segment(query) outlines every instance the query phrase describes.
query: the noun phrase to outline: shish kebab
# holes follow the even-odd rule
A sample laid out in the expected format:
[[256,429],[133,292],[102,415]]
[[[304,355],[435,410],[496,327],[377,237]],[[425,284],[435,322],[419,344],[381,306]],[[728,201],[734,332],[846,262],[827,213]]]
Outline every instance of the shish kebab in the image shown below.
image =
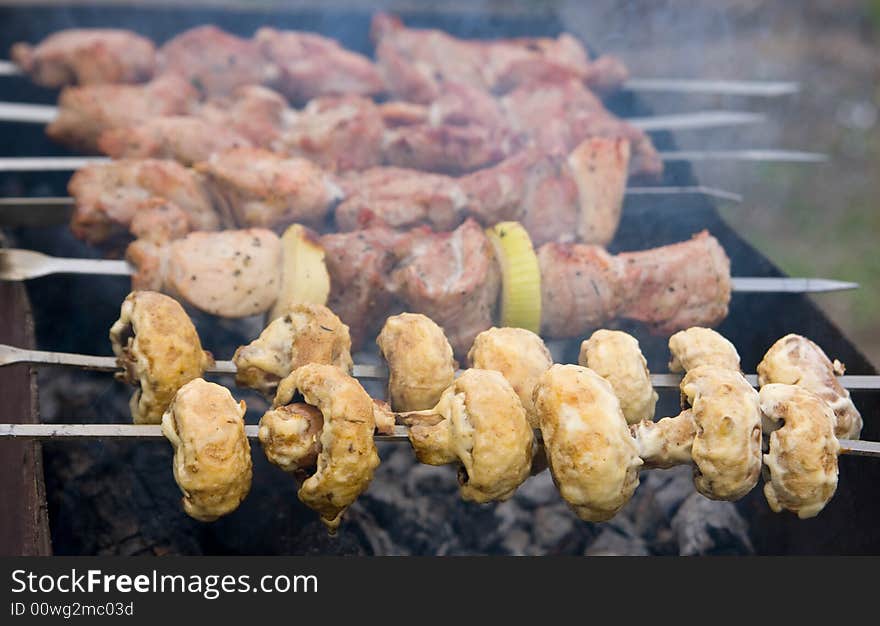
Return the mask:
[[[215,59],[237,54],[248,62],[244,68],[225,68],[232,76],[223,81],[198,81],[205,89],[218,89],[240,81],[281,83],[293,97],[332,91],[346,82],[363,93],[377,93],[385,88],[383,73],[387,73],[403,53],[442,80],[439,69],[425,64],[474,63],[492,71],[476,83],[484,87],[498,87],[501,77],[507,82],[516,77],[518,62],[526,76],[530,64],[533,72],[577,75],[597,87],[628,89],[634,91],[663,91],[741,95],[778,96],[797,92],[798,84],[789,82],[661,79],[633,79],[619,60],[606,56],[591,60],[578,40],[567,34],[555,38],[509,39],[483,43],[459,39],[440,31],[405,29],[397,19],[381,13],[374,18],[373,37],[377,45],[378,73],[367,58],[344,49],[335,40],[313,33],[260,29],[252,40],[241,39],[209,25],[189,30],[157,50],[154,43],[136,33],[119,29],[69,29],[49,36],[38,45],[16,44],[12,51],[13,62],[0,60],[0,76],[28,74],[34,82],[49,87],[78,84],[138,82],[164,71],[175,70],[188,55],[197,60],[200,49],[217,66]],[[209,65],[202,60],[194,71],[206,71]],[[494,75],[495,86],[484,83]],[[475,78],[473,72],[464,72],[466,78]],[[492,59],[491,69],[484,61]]]
[[[842,436],[858,437],[862,418],[834,374],[844,368],[806,338],[790,334],[773,344],[758,367],[761,395],[743,380],[735,347],[711,329],[691,328],[670,337],[671,369],[682,371],[682,414],[653,422],[656,399],[637,340],[623,332],[599,330],[582,343],[578,366],[554,365],[539,336],[520,328],[492,328],[479,335],[467,355],[472,368],[455,378],[452,349],[440,328],[428,317],[406,313],[388,318],[376,342],[389,365],[388,404],[372,400],[347,372],[352,367],[347,327],[324,306],[296,306],[268,326],[257,340],[235,352],[242,369],[237,378],[275,398],[272,408],[263,415],[257,435],[270,462],[299,477],[301,500],[316,510],[332,533],[349,505],[366,489],[379,462],[374,443],[375,433],[401,435],[394,421],[409,427],[408,437],[420,461],[434,465],[460,463],[459,481],[463,499],[484,502],[508,499],[529,474],[534,453],[533,427],[540,429],[551,473],[568,505],[585,521],[606,521],[618,512],[637,488],[639,468],[693,464],[695,488],[707,498],[736,501],[756,485],[763,463],[768,467],[764,492],[773,511],[790,510],[803,518],[816,516],[833,496],[837,485],[837,454],[855,448],[869,454],[873,446],[838,442]],[[184,509],[194,518],[209,522],[236,509],[249,490],[252,470],[243,416],[246,404],[237,404],[227,389],[199,378],[212,355],[202,351],[196,330],[177,301],[154,292],[134,292],[127,297],[110,335],[126,380],[138,386],[131,403],[135,423],[157,423],[175,448],[175,477],[184,494]],[[82,437],[90,428],[58,426],[58,432]],[[202,445],[210,445],[213,452],[197,463]],[[761,456],[761,430],[767,435],[767,455]],[[13,436],[17,429],[4,426],[5,436]],[[284,370],[277,369],[278,359],[288,362]],[[292,402],[299,392],[305,402]]]
[[133,275],[133,288],[170,292],[196,308],[222,317],[243,317],[282,309],[294,301],[329,305],[350,327],[356,345],[361,345],[368,333],[396,306],[426,314],[445,328],[457,353],[464,353],[478,333],[492,326],[496,308],[504,325],[525,327],[552,338],[579,336],[608,320],[620,317],[641,321],[656,332],[673,332],[693,325],[713,326],[726,316],[732,291],[814,291],[857,287],[853,284],[788,278],[730,278],[730,262],[719,243],[705,231],[687,241],[655,249],[612,256],[598,245],[547,243],[534,252],[528,232],[516,222],[500,223],[486,232],[470,218],[454,231],[435,234],[422,227],[400,233],[383,227],[317,237],[299,225],[291,226],[282,238],[265,229],[193,233],[165,244],[139,239],[128,247],[128,262],[84,259],[58,259],[23,250],[0,250],[0,279],[21,280],[54,273]]

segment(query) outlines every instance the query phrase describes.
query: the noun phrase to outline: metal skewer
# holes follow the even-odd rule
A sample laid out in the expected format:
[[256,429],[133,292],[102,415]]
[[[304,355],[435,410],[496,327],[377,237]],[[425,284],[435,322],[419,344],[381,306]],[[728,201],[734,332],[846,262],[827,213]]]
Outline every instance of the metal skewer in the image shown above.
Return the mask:
[[[146,440],[164,440],[160,425],[108,424],[0,424],[0,440],[11,439],[45,441],[95,439]],[[880,458],[880,442],[840,439],[840,454]],[[395,425],[393,434],[387,435],[377,434],[373,436],[377,442],[409,442],[407,426]],[[246,436],[253,440],[258,439],[259,425],[245,425]]]
[[[0,198],[0,226],[44,226],[65,223],[70,217],[75,205],[75,199],[65,196],[53,197],[16,197]],[[699,186],[642,186],[630,187],[625,190],[625,196],[654,196],[699,195],[730,202],[741,203],[743,199],[740,194],[716,188]]]
[[[0,367],[16,364],[75,367],[95,371],[113,372],[121,371],[114,356],[97,356],[24,349],[0,343]],[[869,390],[880,389],[880,375],[843,375],[836,378],[848,390]],[[384,365],[367,365],[355,364],[352,373],[355,378],[383,380],[389,375]],[[678,388],[682,378],[681,374],[664,373],[651,375],[652,386],[660,388]],[[226,374],[235,374],[237,370],[233,361],[216,361],[214,366],[205,371],[209,373]],[[758,383],[756,374],[745,375],[750,384],[757,387]]]
[[[647,131],[677,130],[698,129],[760,123],[766,121],[766,116],[758,113],[721,110],[707,110],[679,114],[629,118],[621,118],[640,129]],[[58,108],[54,106],[11,102],[0,102],[0,121],[44,124],[51,123],[58,116]]]
[[[55,274],[71,274],[128,275],[135,273],[135,268],[125,261],[117,260],[65,258],[49,256],[36,251],[21,249],[2,249],[0,253],[0,280],[20,281]],[[747,292],[813,293],[855,289],[859,287],[858,283],[816,278],[764,277],[735,277],[731,279],[733,291]]]
[[[622,88],[630,91],[651,92],[692,93],[726,95],[773,97],[792,94],[799,92],[799,86],[797,82],[767,81],[707,80],[703,79],[646,79],[632,78],[623,83]],[[6,60],[0,60],[0,76],[25,76],[13,62]]]

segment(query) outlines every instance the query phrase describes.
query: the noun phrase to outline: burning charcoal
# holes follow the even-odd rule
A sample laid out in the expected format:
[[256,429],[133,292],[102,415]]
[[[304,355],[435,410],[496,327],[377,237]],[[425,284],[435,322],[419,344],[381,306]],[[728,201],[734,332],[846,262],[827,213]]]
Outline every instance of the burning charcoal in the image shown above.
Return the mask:
[[553,482],[552,477],[549,471],[544,471],[526,480],[519,488],[516,493],[515,498],[526,508],[531,509],[550,504],[560,502],[561,498],[558,490]]
[[531,541],[531,537],[526,531],[519,529],[513,529],[502,541],[502,547],[507,554],[518,556],[526,555]]
[[685,500],[672,520],[672,528],[677,537],[680,556],[704,555],[749,554],[754,552],[748,533],[747,523],[740,515],[733,503],[720,501],[712,501],[695,492]]
[[623,534],[612,528],[605,528],[584,553],[587,556],[648,556],[649,552],[644,540],[639,537],[634,537]]
[[559,546],[567,536],[575,530],[578,520],[565,504],[561,504],[539,508],[534,513],[534,537],[540,547],[551,550]]
[[642,479],[642,487],[646,492],[649,488],[654,495],[654,502],[666,520],[671,520],[685,499],[694,493],[691,468],[684,466],[678,466],[670,469],[650,471],[643,474]]

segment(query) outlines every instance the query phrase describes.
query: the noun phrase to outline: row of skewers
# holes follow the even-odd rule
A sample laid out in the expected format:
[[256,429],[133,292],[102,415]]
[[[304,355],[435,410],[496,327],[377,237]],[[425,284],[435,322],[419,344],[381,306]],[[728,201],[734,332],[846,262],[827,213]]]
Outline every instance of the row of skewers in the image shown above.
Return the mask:
[[[270,322],[258,338],[235,352],[236,384],[255,389],[274,400],[255,431],[269,460],[300,481],[299,497],[335,532],[347,507],[368,487],[379,461],[374,438],[407,436],[419,461],[433,465],[458,464],[461,497],[474,502],[504,501],[531,474],[549,467],[562,496],[580,518],[590,521],[609,520],[632,497],[640,469],[693,465],[695,488],[709,498],[735,501],[752,490],[765,466],[765,495],[773,511],[790,510],[803,518],[817,515],[832,497],[838,480],[837,455],[857,445],[863,419],[837,377],[844,369],[807,338],[790,334],[773,344],[758,367],[759,394],[742,374],[736,347],[713,330],[693,326],[670,337],[671,372],[681,372],[682,413],[654,421],[657,396],[637,341],[622,331],[597,330],[582,345],[578,365],[556,365],[539,336],[520,328],[491,328],[479,334],[467,354],[469,369],[457,373],[453,351],[440,326],[425,315],[406,313],[388,317],[376,342],[387,364],[387,402],[371,399],[354,377],[349,330],[327,307],[298,304]],[[214,362],[185,311],[174,299],[156,292],[131,292],[110,332],[120,378],[137,387],[130,404],[135,425],[127,427],[129,436],[155,435],[148,424],[158,424],[175,449],[174,475],[182,491],[185,512],[207,522],[234,511],[249,491],[252,469],[244,402],[237,403],[227,388],[201,378]],[[89,436],[88,425],[5,425],[3,436]],[[117,426],[97,427],[112,436]]]

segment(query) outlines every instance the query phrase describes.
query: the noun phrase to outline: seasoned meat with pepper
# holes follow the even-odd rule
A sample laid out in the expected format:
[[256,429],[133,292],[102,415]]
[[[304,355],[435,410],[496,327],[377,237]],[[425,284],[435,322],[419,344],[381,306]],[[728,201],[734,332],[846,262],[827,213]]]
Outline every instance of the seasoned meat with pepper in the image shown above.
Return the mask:
[[132,278],[133,288],[162,291],[206,312],[223,317],[238,318],[266,312],[276,300],[280,284],[281,262],[281,246],[279,238],[271,231],[255,228],[215,232],[194,232],[181,239],[162,245],[157,245],[141,240],[133,242],[128,248],[126,257],[138,270]]
[[[142,232],[153,222],[170,223],[168,219],[180,225],[179,214],[185,214],[188,230],[214,230],[224,225],[214,210],[209,196],[199,175],[173,161],[146,159],[142,160],[125,160],[87,165],[76,172],[70,181],[67,189],[76,202],[70,228],[76,236],[92,244],[98,244],[135,230]],[[150,232],[149,238],[156,239],[158,234]],[[132,225],[138,219],[141,229]],[[145,220],[144,213],[150,213],[150,220]],[[173,232],[180,236],[179,228],[175,228]]]
[[397,17],[379,13],[374,17],[371,34],[376,44],[377,63],[392,94],[405,100],[428,103],[440,95],[446,81],[460,82],[489,91],[505,90],[524,82],[540,79],[560,80],[566,78],[576,78],[589,84],[610,88],[626,77],[620,62],[607,60],[592,63],[582,45],[571,35],[564,34],[556,38],[530,38],[483,41],[459,39],[439,30],[406,28]]
[[659,333],[669,333],[692,326],[718,324],[726,315],[731,293],[730,263],[723,249],[715,238],[704,231],[684,242],[637,252],[623,253],[613,256],[597,246],[550,243],[544,245],[537,252],[542,278],[542,328],[545,335],[553,337],[571,337],[585,334],[610,319],[623,317],[643,322]]
[[321,237],[321,244],[325,251],[327,268],[331,279],[331,291],[327,304],[350,329],[353,347],[357,349],[362,345],[368,333],[374,331],[389,312],[393,297],[388,288],[387,282],[396,262],[394,251],[395,246],[410,235],[382,227],[343,233],[329,234]]
[[278,74],[274,82],[275,86],[291,100],[299,102],[317,97],[351,95],[372,96],[383,92],[385,88],[381,75],[367,57],[345,49],[335,40],[312,33],[261,28],[255,34],[255,41],[266,58],[278,67]]
[[656,177],[663,172],[663,164],[652,142],[646,133],[609,112],[597,97],[576,80],[525,84],[505,96],[502,101],[508,123],[513,131],[529,136],[539,148],[546,150],[572,149],[585,139],[595,137],[626,140],[630,145],[633,172]]
[[161,76],[148,83],[137,85],[89,85],[65,88],[58,97],[58,117],[47,126],[46,131],[50,138],[73,149],[94,153],[99,150],[98,140],[102,133],[113,128],[131,127],[157,116],[183,115],[193,110],[199,95],[187,82],[176,76]]
[[229,96],[213,98],[207,101],[199,108],[196,115],[212,125],[225,127],[249,140],[255,147],[270,147],[279,137],[284,124],[286,115],[289,110],[287,102],[280,94],[266,87],[255,85],[248,85],[236,88]]
[[456,354],[462,356],[466,354],[476,335],[492,326],[493,315],[500,288],[500,274],[491,245],[480,226],[470,218],[452,232],[435,233],[412,239],[397,248],[399,261],[391,277],[390,289],[404,304],[407,310],[427,315],[445,329]]
[[206,25],[190,29],[176,36],[161,47],[158,54],[160,72],[179,76],[206,96],[224,96],[245,85],[258,85],[268,83],[277,77],[279,71],[261,52],[256,41],[240,38],[211,25]]
[[278,140],[277,147],[279,151],[309,159],[324,168],[336,172],[365,169],[379,165],[381,160],[382,144],[385,126],[377,105],[368,99],[356,96],[318,98],[311,101],[300,111],[290,112],[283,131]]
[[342,196],[342,192],[332,177],[309,161],[254,148],[238,148],[215,154],[211,158],[196,165],[195,169],[205,175],[216,198],[241,226],[282,227],[295,222],[316,225],[323,221],[328,211]]
[[199,117],[179,115],[181,116],[158,116],[143,120],[132,126],[111,128],[103,132],[98,139],[98,147],[101,152],[115,159],[137,159],[150,158],[173,159],[185,165],[190,165],[210,159],[213,155],[237,148],[251,148],[251,142],[232,128],[209,122]]
[[455,228],[463,219],[467,201],[464,191],[455,179],[446,176],[399,168],[382,167],[348,175],[341,182],[346,197],[335,210],[336,224],[340,230],[347,231],[382,226],[399,229],[425,225],[437,230],[449,230]]
[[72,85],[127,83],[136,83],[149,80],[154,74],[156,62],[154,45],[150,40],[131,31],[116,29],[66,29],[48,36],[38,44],[17,43],[11,48],[10,56],[14,63],[37,84],[51,89]]

